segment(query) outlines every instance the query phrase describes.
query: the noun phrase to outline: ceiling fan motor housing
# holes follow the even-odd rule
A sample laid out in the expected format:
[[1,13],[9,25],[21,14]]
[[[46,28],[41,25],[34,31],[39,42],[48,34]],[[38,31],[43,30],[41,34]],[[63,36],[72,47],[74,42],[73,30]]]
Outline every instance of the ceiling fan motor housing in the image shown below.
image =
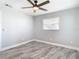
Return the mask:
[[37,4],[39,2],[36,0],[34,0],[35,4]]

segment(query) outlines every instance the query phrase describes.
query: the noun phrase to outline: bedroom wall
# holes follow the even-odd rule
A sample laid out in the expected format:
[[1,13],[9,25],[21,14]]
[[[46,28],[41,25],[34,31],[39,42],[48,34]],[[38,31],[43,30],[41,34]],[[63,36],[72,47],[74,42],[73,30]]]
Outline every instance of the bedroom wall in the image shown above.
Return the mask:
[[1,48],[1,26],[2,14],[1,9],[0,11],[0,50]]
[[[58,43],[62,44],[67,45],[78,47],[79,47],[79,8],[73,8],[75,9],[71,9],[57,12],[46,14],[34,17],[35,21],[35,25],[34,23],[35,27],[35,37],[33,38],[46,41],[51,42]],[[49,19],[57,16],[60,17],[60,30],[56,31],[57,30],[51,30],[49,31],[43,30],[43,21],[42,23],[43,19]]]
[[24,42],[32,39],[33,37],[33,21],[32,16],[28,16],[20,11],[13,10],[13,8],[3,7],[2,10],[2,48],[8,47],[9,46],[16,45],[16,44]]

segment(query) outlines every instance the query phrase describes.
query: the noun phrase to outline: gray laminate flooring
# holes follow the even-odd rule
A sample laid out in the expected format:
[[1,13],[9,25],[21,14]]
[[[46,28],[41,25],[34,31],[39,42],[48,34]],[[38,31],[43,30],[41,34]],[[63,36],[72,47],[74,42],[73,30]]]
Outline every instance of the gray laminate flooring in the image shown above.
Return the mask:
[[31,42],[30,42],[24,45],[22,45],[18,47],[5,51],[0,53],[0,59],[76,59],[76,55],[78,52],[78,51],[66,48],[58,46],[46,44],[44,43],[33,41]]

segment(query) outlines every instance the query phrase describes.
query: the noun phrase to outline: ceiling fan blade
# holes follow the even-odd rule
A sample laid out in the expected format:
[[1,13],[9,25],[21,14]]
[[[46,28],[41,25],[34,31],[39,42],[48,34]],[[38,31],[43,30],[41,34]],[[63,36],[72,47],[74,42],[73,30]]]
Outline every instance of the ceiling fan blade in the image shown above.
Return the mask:
[[32,7],[22,7],[22,9],[30,8],[34,8]]
[[26,0],[33,5],[34,7],[34,3],[30,0]]
[[49,3],[49,0],[46,1],[42,3],[38,4],[39,7]]
[[39,9],[44,11],[48,11],[49,10],[39,7]]

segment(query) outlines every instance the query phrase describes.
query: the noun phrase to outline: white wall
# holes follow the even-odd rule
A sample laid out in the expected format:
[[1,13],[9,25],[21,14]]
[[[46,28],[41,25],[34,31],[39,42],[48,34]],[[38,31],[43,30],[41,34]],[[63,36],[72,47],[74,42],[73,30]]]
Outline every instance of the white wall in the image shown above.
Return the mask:
[[4,7],[2,10],[2,48],[6,47],[17,44],[18,43],[25,42],[23,41],[31,40],[33,36],[33,20],[31,16],[28,16],[25,14],[15,10],[13,10],[13,8]]
[[[63,11],[52,13],[42,15],[38,16],[35,17],[35,38],[41,40],[47,41],[51,42],[58,43],[62,44],[67,45],[78,47],[79,47],[79,8],[73,8],[75,9],[71,9]],[[57,17],[55,16],[60,17],[60,30],[56,31],[52,30],[49,31],[43,30],[43,19],[50,19],[54,17]]]
[[2,14],[1,9],[0,11],[0,50],[1,48],[1,26]]

